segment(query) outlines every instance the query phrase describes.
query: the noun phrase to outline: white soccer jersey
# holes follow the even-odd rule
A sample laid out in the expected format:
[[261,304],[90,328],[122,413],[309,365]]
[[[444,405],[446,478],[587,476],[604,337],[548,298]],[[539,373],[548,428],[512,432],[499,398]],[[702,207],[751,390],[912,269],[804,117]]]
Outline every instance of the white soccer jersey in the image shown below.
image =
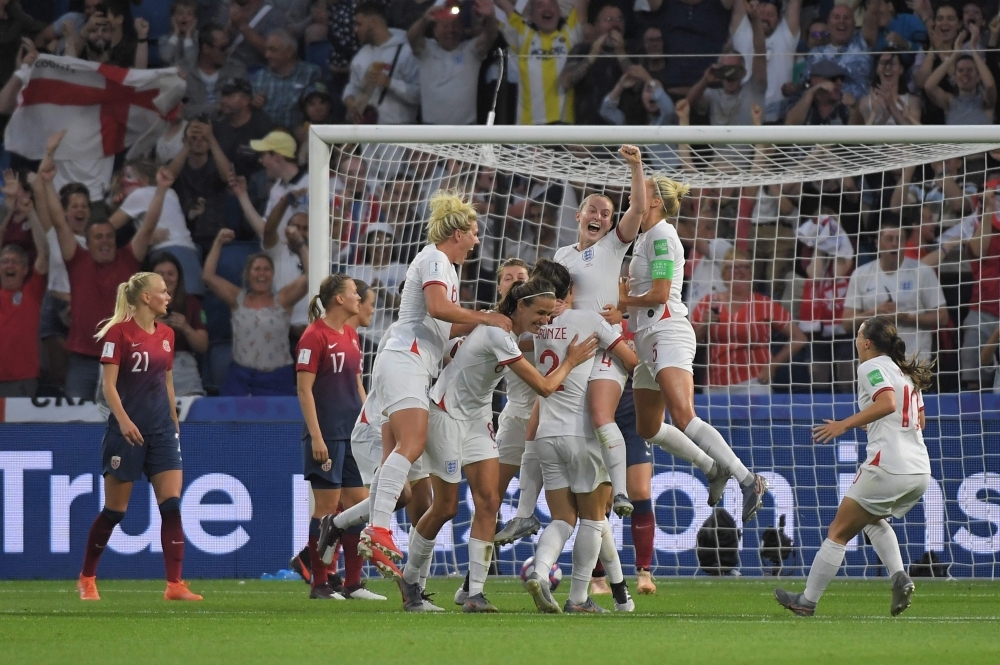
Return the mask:
[[445,347],[450,337],[451,324],[429,317],[423,289],[432,284],[439,284],[445,287],[452,303],[458,303],[460,282],[457,272],[447,256],[433,245],[426,245],[407,269],[397,320],[388,330],[385,350],[408,351],[418,354],[432,377],[437,374]]
[[868,425],[867,430],[868,443],[866,465],[876,466],[891,474],[912,474],[931,473],[927,451],[919,424],[919,411],[923,410],[922,394],[915,389],[912,382],[888,356],[878,356],[859,365],[858,372],[858,406],[863,410],[872,404],[880,393],[887,390],[895,391],[896,411]]
[[[622,339],[622,335],[595,312],[578,310],[568,310],[540,330],[535,339],[535,365],[543,375],[551,374],[564,361],[573,338],[577,337],[577,344],[596,332],[599,339],[599,346],[610,351]],[[540,400],[539,423],[536,438],[563,436],[593,436],[586,399],[587,388],[593,366],[594,358],[574,367],[559,389],[547,398]]]
[[688,311],[681,298],[685,261],[683,248],[676,230],[673,225],[662,220],[648,231],[640,235],[636,242],[634,253],[629,268],[629,294],[634,296],[646,293],[652,287],[654,279],[671,279],[671,286],[667,304],[653,307],[629,307],[629,329],[635,332],[651,327],[662,319],[687,316]]
[[523,357],[514,335],[492,326],[479,326],[470,333],[431,389],[429,398],[456,420],[473,420],[491,416],[493,392],[506,372],[507,366]]
[[381,428],[386,419],[381,412],[382,410],[377,397],[374,386],[372,386],[368,392],[361,411],[356,421],[355,425],[362,424],[366,424],[378,429],[381,433]]
[[622,263],[631,243],[622,241],[616,228],[585,250],[579,251],[576,245],[562,247],[555,254],[554,260],[567,268],[572,278],[573,287],[573,309],[601,312],[606,305],[617,306],[619,297],[618,286]]
[[506,391],[507,403],[503,410],[518,418],[529,420],[535,400],[538,396],[534,390],[512,372],[507,372],[506,379]]

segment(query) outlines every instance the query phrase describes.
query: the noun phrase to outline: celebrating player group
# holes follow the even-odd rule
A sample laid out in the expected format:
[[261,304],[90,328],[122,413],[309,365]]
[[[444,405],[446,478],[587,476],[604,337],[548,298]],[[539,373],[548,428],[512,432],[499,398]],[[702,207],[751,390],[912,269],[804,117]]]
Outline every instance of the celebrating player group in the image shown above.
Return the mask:
[[[613,200],[597,193],[584,198],[577,213],[579,240],[532,266],[512,258],[498,270],[499,303],[490,311],[467,310],[459,302],[461,265],[479,242],[476,209],[458,193],[438,192],[430,199],[425,245],[407,269],[398,316],[379,344],[368,395],[361,382],[362,356],[356,328],[369,324],[375,292],[343,274],[327,276],[310,306],[310,322],[295,351],[298,391],[303,413],[303,471],[315,498],[307,555],[311,599],[386,600],[363,586],[363,558],[399,585],[406,612],[441,612],[424,591],[438,533],[458,512],[460,479],[466,477],[474,504],[467,579],[454,598],[466,613],[496,612],[485,591],[494,548],[540,531],[534,509],[543,488],[552,520],[541,532],[526,586],[539,612],[602,613],[590,594],[606,584],[592,578],[603,570],[617,612],[634,610],[607,515],[632,516],[639,594],[656,592],[650,569],[654,528],[650,489],[652,445],[696,466],[708,480],[708,505],[718,505],[731,477],[741,489],[743,523],[754,519],[769,485],[744,464],[717,430],[695,413],[693,373],[696,339],[682,296],[685,255],[674,223],[688,187],[659,175],[645,178],[639,148],[627,144],[618,151],[632,177],[629,204],[616,225]],[[163,517],[169,598],[198,599],[179,578],[184,535],[179,527],[180,453],[171,384],[172,332],[156,320],[170,300],[158,276],[141,273],[122,286],[115,316],[102,330],[105,393],[112,410],[104,443],[106,507],[94,524],[79,585],[81,598],[97,599],[95,578],[98,556],[125,511],[132,482],[145,472],[153,484]],[[885,517],[905,515],[927,488],[929,465],[922,437],[922,397],[930,370],[909,360],[892,324],[878,316],[862,325],[857,339],[861,413],[816,427],[815,439],[823,444],[852,427],[868,426],[868,459],[840,508],[800,595],[777,589],[777,601],[797,614],[812,615],[822,592],[840,567],[846,543],[863,529],[892,574],[892,614],[907,608],[914,585],[903,572],[898,543]],[[569,599],[560,607],[551,594],[548,573],[576,528]],[[514,475],[520,476],[517,515],[497,532],[499,505]],[[393,512],[406,507],[411,521],[406,561],[390,529]],[[506,382],[507,401],[494,437],[491,399],[502,380]],[[345,556],[345,580],[329,569],[341,545]],[[631,247],[628,280],[618,278]]]

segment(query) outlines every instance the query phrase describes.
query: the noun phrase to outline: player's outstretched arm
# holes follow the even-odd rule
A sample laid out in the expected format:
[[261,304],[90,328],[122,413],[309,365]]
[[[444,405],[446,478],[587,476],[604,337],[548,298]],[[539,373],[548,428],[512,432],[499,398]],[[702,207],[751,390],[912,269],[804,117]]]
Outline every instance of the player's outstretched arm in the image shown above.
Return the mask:
[[234,231],[227,228],[220,230],[205,260],[203,268],[202,279],[210,291],[226,303],[232,311],[236,309],[240,288],[217,274],[217,269],[222,246],[232,241],[235,237]]
[[[666,304],[669,298],[672,280],[668,279],[653,279],[651,288],[646,293],[629,296],[627,282],[623,280],[619,286],[620,291],[619,304],[619,308],[636,307],[654,307]],[[672,274],[672,266],[670,271]]]
[[457,324],[487,325],[502,328],[506,333],[511,331],[511,323],[509,318],[495,311],[478,311],[466,309],[455,303],[451,302],[448,297],[447,288],[441,284],[436,283],[427,285],[424,289],[424,295],[428,313],[431,317],[448,323]]
[[819,443],[827,443],[851,429],[866,426],[896,411],[896,398],[894,390],[889,389],[880,392],[873,403],[861,411],[842,421],[824,420],[825,424],[813,426],[813,440]]
[[523,357],[511,365],[511,370],[540,396],[547,397],[558,390],[559,386],[565,381],[572,369],[581,363],[593,357],[597,349],[598,340],[597,335],[592,335],[577,344],[579,337],[575,335],[568,348],[566,357],[550,375],[542,376],[534,366]]
[[632,145],[623,145],[618,152],[625,160],[629,167],[631,175],[630,192],[630,204],[620,220],[617,232],[620,239],[625,242],[631,242],[638,236],[642,215],[646,208],[646,191],[644,174],[642,168],[641,154],[638,148]]

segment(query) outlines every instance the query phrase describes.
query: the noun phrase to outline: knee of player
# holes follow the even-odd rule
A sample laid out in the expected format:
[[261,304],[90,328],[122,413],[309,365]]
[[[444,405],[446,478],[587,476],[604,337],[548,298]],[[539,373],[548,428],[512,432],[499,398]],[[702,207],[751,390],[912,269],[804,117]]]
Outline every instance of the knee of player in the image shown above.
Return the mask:
[[458,514],[459,502],[457,491],[456,493],[450,493],[446,496],[440,495],[435,495],[431,508],[437,515],[446,521],[454,518]]
[[500,499],[496,492],[479,492],[474,494],[473,498],[476,511],[489,515],[494,515],[499,511],[500,505]]
[[659,431],[660,425],[663,423],[655,422],[643,422],[641,419],[636,421],[636,433],[645,440],[652,439]]
[[159,504],[159,511],[162,517],[174,512],[180,512],[181,503],[179,497],[171,497]]
[[695,418],[695,414],[689,406],[681,406],[679,407],[668,407],[668,411],[670,415],[671,423],[682,432],[686,430],[691,421]]

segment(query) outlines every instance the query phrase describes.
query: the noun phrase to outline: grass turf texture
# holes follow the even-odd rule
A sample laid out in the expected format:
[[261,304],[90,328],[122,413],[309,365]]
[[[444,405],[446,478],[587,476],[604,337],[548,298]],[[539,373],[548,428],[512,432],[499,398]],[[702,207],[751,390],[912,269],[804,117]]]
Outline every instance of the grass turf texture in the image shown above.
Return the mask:
[[[660,580],[656,596],[636,597],[636,613],[599,616],[540,616],[517,579],[489,579],[487,595],[502,611],[496,615],[464,615],[450,600],[461,580],[431,579],[430,589],[446,614],[403,614],[394,584],[373,579],[369,587],[389,597],[386,602],[309,600],[303,582],[192,581],[191,589],[206,596],[201,603],[164,602],[162,581],[99,581],[101,602],[80,602],[73,582],[30,581],[0,582],[0,660],[4,663],[175,663],[264,662],[327,663],[347,660],[380,663],[559,663],[733,662],[738,663],[1000,663],[1000,583],[963,581],[918,581],[913,606],[900,618],[889,617],[889,581],[833,581],[815,618],[798,618],[778,606],[772,596],[775,580]],[[784,579],[785,588],[801,591],[805,581]],[[569,586],[568,578],[555,595],[563,603]],[[606,608],[613,607],[609,595],[597,599]]]

